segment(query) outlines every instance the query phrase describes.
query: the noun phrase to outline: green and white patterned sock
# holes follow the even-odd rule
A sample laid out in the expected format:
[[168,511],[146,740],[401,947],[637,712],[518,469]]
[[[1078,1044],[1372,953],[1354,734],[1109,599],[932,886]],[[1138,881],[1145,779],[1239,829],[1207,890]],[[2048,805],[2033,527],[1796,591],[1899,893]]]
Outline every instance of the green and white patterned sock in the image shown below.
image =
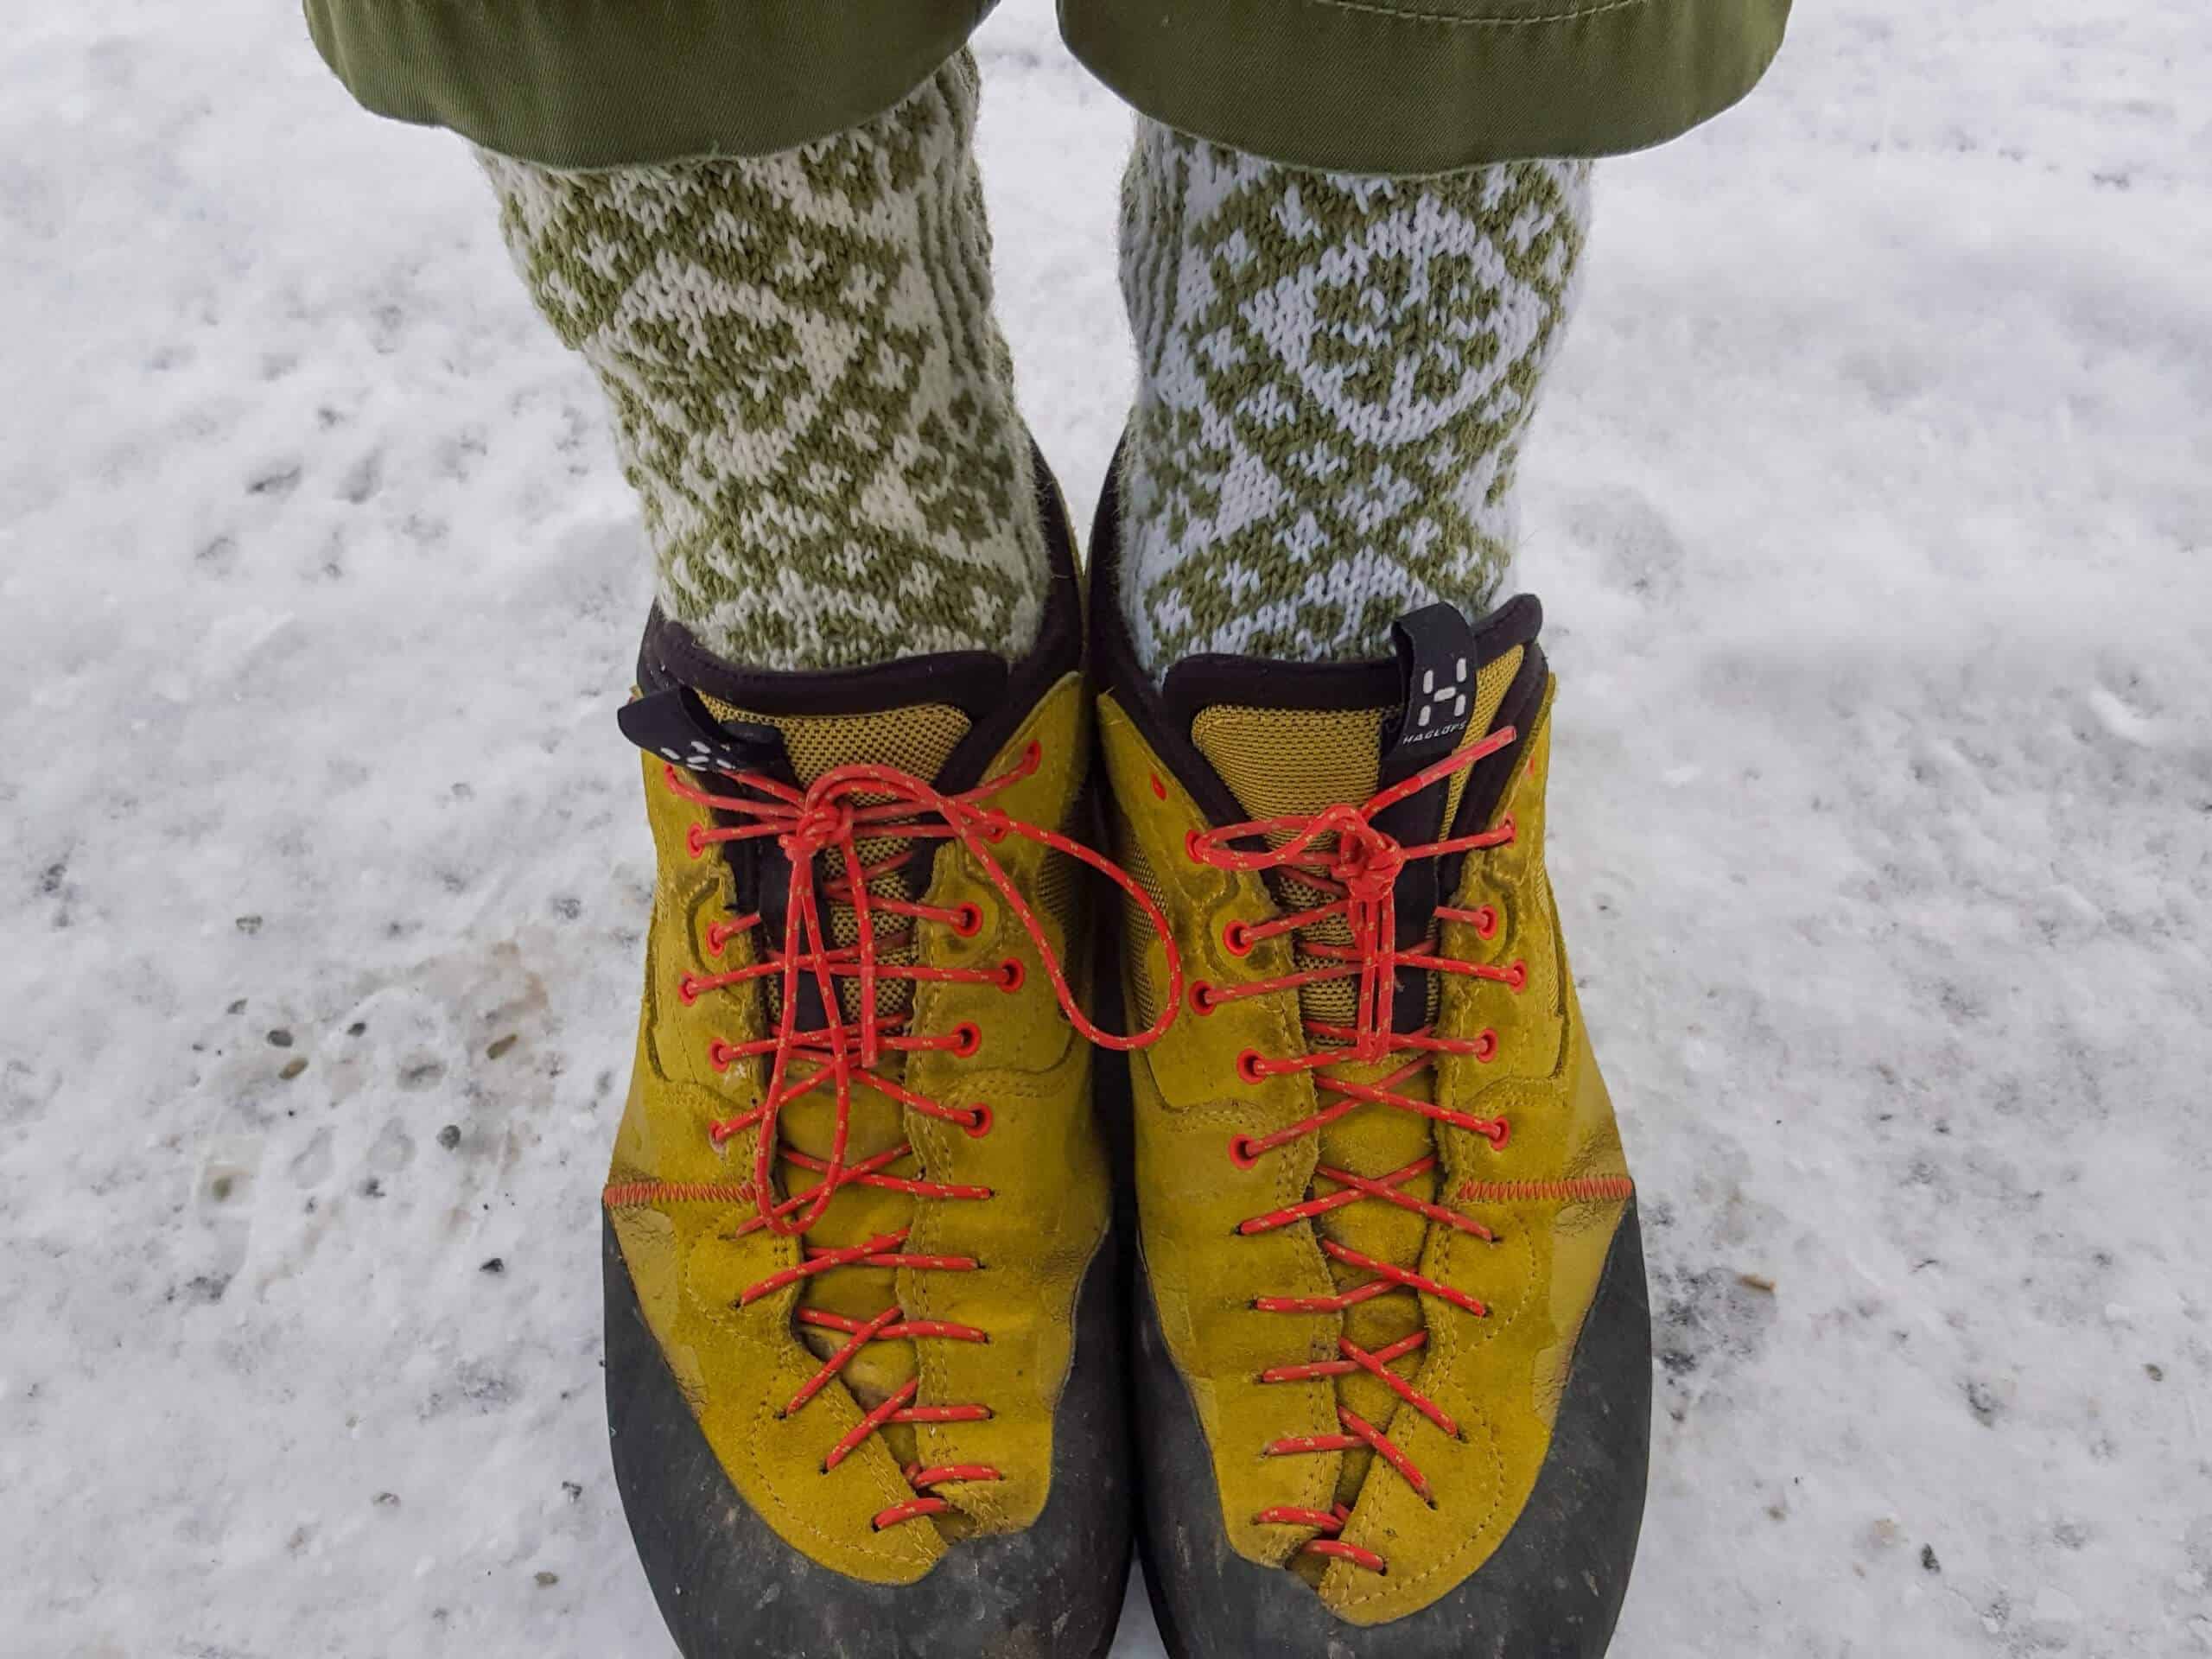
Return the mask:
[[482,154],[501,205],[502,232],[535,299],[565,342],[585,355],[607,391],[624,471],[640,495],[664,609],[730,661],[769,669],[842,667],[959,648],[1020,656],[1034,641],[1048,579],[1042,531],[1007,347],[991,315],[990,242],[972,145],[979,77],[964,52],[894,109],[852,130],[777,156],[570,173]]
[[1155,674],[1194,652],[1227,652],[1314,662],[1389,655],[1389,624],[1408,609],[1442,598],[1478,613],[1497,597],[1514,541],[1514,467],[1542,376],[1570,308],[1590,211],[1587,162],[1519,162],[1414,181],[1301,172],[1189,138],[1146,119],[1124,181],[1121,277],[1140,353],[1141,386],[1123,466],[1124,604],[1144,663]]

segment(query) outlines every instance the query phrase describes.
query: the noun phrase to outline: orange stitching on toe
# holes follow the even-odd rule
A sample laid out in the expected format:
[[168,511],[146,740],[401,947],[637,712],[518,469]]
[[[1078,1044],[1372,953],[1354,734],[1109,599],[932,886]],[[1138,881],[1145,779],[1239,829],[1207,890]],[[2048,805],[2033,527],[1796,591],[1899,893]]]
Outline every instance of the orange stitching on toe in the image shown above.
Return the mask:
[[1490,1203],[1618,1201],[1634,1197],[1635,1188],[1631,1178],[1606,1176],[1547,1180],[1497,1181],[1470,1180],[1461,1186],[1458,1195],[1462,1200]]
[[609,1183],[602,1192],[602,1205],[612,1210],[641,1207],[664,1202],[692,1202],[735,1204],[750,1203],[754,1194],[749,1183],[671,1183],[653,1181]]

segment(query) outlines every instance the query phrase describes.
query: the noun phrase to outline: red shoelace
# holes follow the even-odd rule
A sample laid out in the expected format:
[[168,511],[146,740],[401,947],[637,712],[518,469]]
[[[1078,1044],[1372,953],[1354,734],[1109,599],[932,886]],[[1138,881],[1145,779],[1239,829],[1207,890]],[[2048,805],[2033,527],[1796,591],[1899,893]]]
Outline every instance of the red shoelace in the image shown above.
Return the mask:
[[[1200,1016],[1235,1000],[1341,980],[1357,981],[1353,1024],[1304,1019],[1309,1052],[1277,1060],[1244,1051],[1236,1067],[1246,1082],[1307,1071],[1326,1103],[1308,1117],[1266,1135],[1233,1135],[1228,1155],[1243,1168],[1272,1150],[1324,1129],[1363,1106],[1405,1110],[1506,1145],[1510,1125],[1404,1094],[1403,1086],[1442,1053],[1491,1061],[1498,1044],[1492,1029],[1465,1039],[1392,1028],[1397,971],[1403,968],[1495,981],[1519,994],[1527,981],[1524,963],[1497,967],[1440,957],[1432,943],[1397,949],[1395,884],[1405,862],[1510,845],[1516,831],[1510,814],[1495,830],[1405,847],[1371,822],[1389,807],[1510,746],[1516,733],[1505,727],[1374,796],[1363,805],[1336,804],[1317,814],[1257,820],[1191,836],[1186,850],[1193,861],[1234,872],[1284,871],[1330,899],[1255,926],[1232,922],[1224,931],[1224,948],[1241,957],[1262,940],[1342,918],[1351,942],[1303,939],[1301,950],[1327,965],[1226,987],[1192,983],[1190,1006]],[[1317,1219],[1367,1201],[1387,1203],[1485,1242],[1496,1242],[1492,1230],[1403,1189],[1439,1166],[1433,1154],[1376,1178],[1322,1163],[1314,1174],[1332,1190],[1239,1224],[1246,1236]],[[1370,1276],[1328,1296],[1257,1296],[1255,1309],[1295,1313],[1338,1313],[1399,1290],[1428,1294],[1483,1318],[1485,1304],[1456,1287],[1321,1236],[1320,1248],[1337,1264]],[[1340,1336],[1337,1359],[1276,1367],[1262,1373],[1263,1382],[1306,1382],[1366,1372],[1449,1437],[1460,1435],[1457,1421],[1390,1368],[1427,1344],[1425,1331],[1370,1351]],[[1270,1457],[1369,1449],[1433,1505],[1426,1475],[1384,1432],[1339,1404],[1338,1433],[1279,1438],[1264,1449]],[[1257,1522],[1309,1527],[1322,1534],[1303,1548],[1381,1573],[1384,1558],[1338,1538],[1351,1511],[1340,1504],[1329,1510],[1282,1506],[1261,1511]],[[1484,939],[1496,936],[1500,918],[1491,906],[1470,910],[1439,905],[1437,918],[1468,924]],[[1333,1077],[1326,1069],[1349,1061],[1369,1065],[1403,1055],[1404,1062],[1371,1084]],[[1267,851],[1241,851],[1235,842],[1284,837]]]
[[[1025,930],[1071,1025],[1095,1045],[1123,1051],[1148,1046],[1167,1029],[1181,995],[1180,958],[1160,907],[1124,870],[1086,846],[983,804],[1036,771],[1042,755],[1033,742],[1012,770],[973,789],[949,795],[898,767],[863,763],[831,768],[803,790],[753,772],[722,773],[741,792],[702,790],[673,765],[664,769],[665,785],[682,799],[739,822],[692,826],[688,850],[700,859],[718,844],[774,836],[790,867],[781,948],[731,972],[684,977],[683,1000],[774,976],[781,984],[772,1035],[735,1044],[715,1039],[709,1056],[717,1070],[763,1056],[771,1063],[759,1105],[709,1126],[716,1146],[753,1131],[752,1179],[742,1185],[632,1183],[608,1188],[610,1205],[664,1200],[754,1203],[737,1236],[763,1230],[799,1237],[821,1221],[841,1189],[857,1185],[938,1200],[987,1201],[992,1190],[892,1174],[912,1147],[902,1143],[855,1162],[847,1159],[854,1089],[861,1086],[980,1138],[994,1126],[988,1104],[949,1105],[917,1093],[882,1070],[885,1057],[935,1050],[970,1056],[982,1039],[972,1023],[938,1036],[913,1033],[908,1011],[881,1012],[878,990],[887,980],[993,985],[1011,995],[1025,982],[1021,959],[1010,956],[992,968],[944,968],[881,960],[884,950],[909,945],[923,923],[974,938],[985,920],[979,906],[938,906],[870,892],[907,854],[864,862],[860,841],[944,839],[963,847]],[[1126,1036],[1101,1030],[1084,1012],[1035,913],[989,849],[1012,834],[1080,861],[1109,877],[1141,907],[1165,943],[1172,991],[1158,1018],[1145,1030]],[[909,1319],[896,1304],[864,1320],[803,1306],[798,1322],[846,1338],[781,1409],[783,1417],[799,1412],[872,1343],[925,1338],[983,1343],[988,1333],[967,1324]],[[847,1247],[805,1246],[802,1261],[744,1289],[740,1306],[846,1266],[966,1272],[977,1268],[973,1257],[909,1253],[905,1227]],[[988,1405],[920,1403],[918,1379],[911,1379],[865,1414],[824,1458],[826,1473],[887,1425],[983,1421],[992,1414]],[[908,1465],[903,1472],[917,1495],[874,1516],[878,1530],[950,1508],[930,1489],[948,1483],[1002,1479],[989,1465]],[[826,1088],[836,1103],[829,1155],[816,1157],[779,1142],[779,1115],[798,1098]],[[710,925],[705,943],[710,956],[763,922],[760,912]],[[777,1198],[774,1175],[779,1157],[815,1176],[812,1185]],[[800,1028],[801,976],[811,976],[826,1023]],[[853,943],[834,943],[829,905],[850,911]],[[857,982],[855,1011],[846,1014],[838,982]],[[836,867],[818,886],[817,861]]]

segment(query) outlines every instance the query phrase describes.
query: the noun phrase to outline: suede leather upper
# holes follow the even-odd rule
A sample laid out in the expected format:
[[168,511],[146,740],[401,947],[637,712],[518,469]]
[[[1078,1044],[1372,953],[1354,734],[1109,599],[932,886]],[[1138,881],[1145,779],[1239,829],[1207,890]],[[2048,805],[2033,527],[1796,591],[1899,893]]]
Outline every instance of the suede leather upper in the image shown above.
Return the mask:
[[[1144,1279],[1138,1306],[1184,1387],[1210,1458],[1216,1505],[1192,1506],[1182,1482],[1151,1481],[1145,1523],[1161,1573],[1204,1572],[1211,1547],[1189,1530],[1219,1526],[1235,1558],[1276,1569],[1327,1625],[1446,1631],[1539,1490],[1583,1329],[1633,1198],[1620,1139],[1580,1017],[1543,861],[1553,684],[1538,656],[1485,682],[1472,732],[1511,722],[1515,739],[1504,753],[1478,763],[1479,822],[1454,822],[1453,835],[1513,825],[1510,842],[1464,856],[1446,905],[1498,912],[1490,938],[1459,920],[1440,924],[1442,954],[1472,963],[1523,965],[1521,985],[1439,974],[1432,1031],[1447,1039],[1497,1033],[1488,1058],[1444,1053],[1403,1092],[1511,1126],[1505,1144],[1408,1112],[1370,1108],[1332,1127],[1332,1161],[1376,1177],[1433,1151],[1440,1167],[1406,1189],[1490,1229],[1492,1243],[1376,1204],[1365,1225],[1385,1255],[1482,1305],[1479,1315],[1424,1291],[1410,1319],[1427,1345],[1394,1369],[1459,1428],[1455,1437],[1368,1378],[1262,1381],[1265,1370],[1335,1359],[1339,1341],[1386,1301],[1413,1308],[1403,1290],[1344,1312],[1284,1313],[1255,1307],[1255,1297],[1325,1298],[1341,1289],[1313,1220],[1247,1233],[1239,1225],[1332,1190],[1311,1133],[1248,1160],[1231,1156],[1232,1135],[1265,1135],[1310,1117],[1322,1102],[1308,1071],[1244,1079],[1240,1053],[1284,1061],[1308,1052],[1300,991],[1274,989],[1185,1018],[1131,1065]],[[1299,965],[1287,935],[1232,951],[1224,928],[1278,919],[1286,903],[1260,874],[1224,870],[1193,855],[1188,839],[1245,816],[1209,760],[1228,747],[1139,671],[1115,613],[1116,499],[1109,488],[1094,539],[1094,659],[1100,664],[1099,742],[1116,812],[1116,857],[1143,872],[1165,906],[1189,978],[1221,988],[1284,977]],[[1582,1563],[1607,1611],[1618,1605],[1640,1503],[1648,1364],[1624,1377],[1585,1378],[1581,1395],[1611,1392],[1594,1409],[1636,1422],[1634,1459],[1607,1459],[1615,1486],[1592,1513],[1624,1514]],[[1423,1474],[1433,1504],[1367,1448],[1267,1455],[1271,1444],[1338,1433],[1338,1408],[1360,1388],[1360,1409]],[[1340,1542],[1382,1558],[1386,1570],[1305,1552],[1318,1529],[1262,1512],[1325,1510],[1348,1504]],[[1160,945],[1136,937],[1124,953],[1131,999],[1141,1015],[1165,969]],[[1647,1352],[1639,1256],[1634,1296],[1615,1297],[1637,1330],[1606,1332],[1605,1353]],[[1163,1615],[1231,1592],[1218,1585],[1154,1585]],[[1601,1652],[1611,1621],[1581,1611],[1573,1643],[1531,1651]],[[1288,706],[1321,706],[1313,670],[1274,670]],[[1533,603],[1482,626],[1534,640]],[[1334,760],[1299,751],[1277,763],[1300,776]],[[1265,702],[1268,676],[1245,675],[1250,701]],[[1368,1082],[1373,1071],[1344,1063],[1335,1073]],[[1541,1630],[1545,1611],[1533,1607],[1521,1630]]]
[[[1580,1199],[1568,1184],[1627,1176],[1612,1110],[1580,1017],[1541,854],[1550,724],[1548,698],[1497,811],[1516,823],[1513,844],[1466,861],[1453,904],[1497,906],[1504,923],[1487,943],[1462,924],[1447,924],[1446,950],[1471,960],[1524,961],[1528,980],[1519,995],[1490,981],[1446,979],[1439,1031],[1456,1037],[1494,1028],[1501,1041],[1491,1063],[1446,1056],[1438,1067],[1438,1096],[1471,1111],[1507,1116],[1513,1135],[1503,1151],[1460,1128],[1435,1131],[1446,1172],[1437,1198],[1495,1230],[1495,1246],[1433,1228],[1420,1271],[1479,1298],[1490,1311],[1479,1319],[1433,1296],[1421,1300],[1430,1345],[1414,1382],[1464,1427],[1457,1441],[1409,1409],[1380,1425],[1428,1477],[1438,1501],[1432,1510],[1389,1471],[1369,1471],[1343,1538],[1389,1557],[1387,1576],[1336,1561],[1319,1586],[1324,1603],[1351,1623],[1378,1624],[1427,1606],[1480,1567],[1514,1523],[1541,1469],[1567,1369],[1626,1198]],[[1212,1452],[1225,1527],[1239,1555],[1284,1566],[1312,1531],[1254,1519],[1272,1506],[1327,1509],[1337,1491],[1333,1457],[1267,1458],[1260,1448],[1283,1435],[1326,1435],[1336,1429],[1332,1385],[1259,1382],[1267,1367],[1332,1355],[1343,1314],[1262,1313],[1249,1305],[1255,1294],[1326,1295],[1334,1285],[1310,1226],[1240,1236],[1237,1224],[1302,1198],[1318,1161],[1310,1136],[1240,1168],[1227,1153],[1232,1133],[1265,1134],[1313,1113],[1315,1091],[1303,1075],[1244,1084],[1235,1067],[1243,1048],[1276,1058],[1302,1052],[1295,994],[1286,990],[1179,1021],[1154,1049],[1132,1059],[1143,1254],[1167,1346],[1189,1384]],[[1198,866],[1183,852],[1186,835],[1211,826],[1110,695],[1101,701],[1101,734],[1115,799],[1130,842],[1150,863],[1190,975],[1219,985],[1285,973],[1284,952],[1262,947],[1240,959],[1220,943],[1225,921],[1262,922],[1277,912],[1260,878]]]

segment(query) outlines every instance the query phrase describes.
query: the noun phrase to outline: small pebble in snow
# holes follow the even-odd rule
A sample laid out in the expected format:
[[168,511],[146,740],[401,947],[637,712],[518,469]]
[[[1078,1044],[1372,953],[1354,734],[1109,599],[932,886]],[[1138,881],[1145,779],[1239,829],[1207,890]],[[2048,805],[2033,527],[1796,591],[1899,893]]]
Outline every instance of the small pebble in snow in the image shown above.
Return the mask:
[[461,1131],[457,1124],[448,1123],[439,1130],[436,1138],[439,1145],[448,1152],[457,1148],[461,1138]]
[[551,907],[556,916],[563,920],[574,921],[581,917],[582,907],[581,899],[573,896],[564,895],[556,898],[552,901]]
[[295,1041],[293,1034],[289,1029],[279,1027],[270,1030],[266,1035],[266,1040],[272,1046],[279,1048],[290,1048]]
[[2001,1404],[1996,1395],[1986,1383],[1977,1380],[1968,1380],[1964,1388],[1966,1400],[1975,1418],[1986,1427],[1993,1425],[2000,1413]]
[[397,1493],[386,1491],[378,1493],[372,1501],[376,1505],[383,1507],[397,1507],[401,1501]]
[[228,1005],[226,1012],[233,1015],[243,1014],[247,1007],[247,999],[242,997],[233,1001]]
[[346,1036],[353,1038],[358,1038],[365,1034],[367,1029],[367,1022],[357,1020],[349,1026],[346,1030]]
[[295,1057],[282,1068],[278,1075],[281,1080],[290,1081],[302,1074],[308,1067],[308,1062],[304,1057]]
[[256,913],[237,917],[234,924],[238,932],[250,936],[258,933],[263,925],[263,918]]
[[501,1274],[505,1272],[505,1265],[502,1257],[495,1255],[484,1261],[480,1265],[480,1271],[485,1274],[494,1275]]
[[580,1483],[565,1480],[562,1484],[563,1491],[572,1503],[580,1501],[583,1489]]
[[540,1587],[550,1587],[559,1583],[558,1575],[552,1571],[540,1570],[535,1575],[535,1581]]
[[2146,1363],[2144,1367],[2145,1373],[2150,1380],[2155,1382],[2164,1381],[2164,1374],[2163,1368],[2155,1363]]
[[1738,1282],[1747,1288],[1770,1294],[1776,1291],[1776,1283],[1771,1278],[1760,1274],[1746,1272],[1738,1274]]
[[1923,1544],[1920,1555],[1920,1562],[1923,1570],[1932,1573],[1940,1573],[1940,1565],[1932,1547]]
[[380,1179],[372,1175],[362,1182],[359,1190],[363,1197],[372,1198],[379,1198],[384,1196],[384,1187]]
[[513,1048],[518,1039],[516,1033],[509,1033],[500,1037],[489,1045],[486,1052],[487,1058],[499,1059]]

